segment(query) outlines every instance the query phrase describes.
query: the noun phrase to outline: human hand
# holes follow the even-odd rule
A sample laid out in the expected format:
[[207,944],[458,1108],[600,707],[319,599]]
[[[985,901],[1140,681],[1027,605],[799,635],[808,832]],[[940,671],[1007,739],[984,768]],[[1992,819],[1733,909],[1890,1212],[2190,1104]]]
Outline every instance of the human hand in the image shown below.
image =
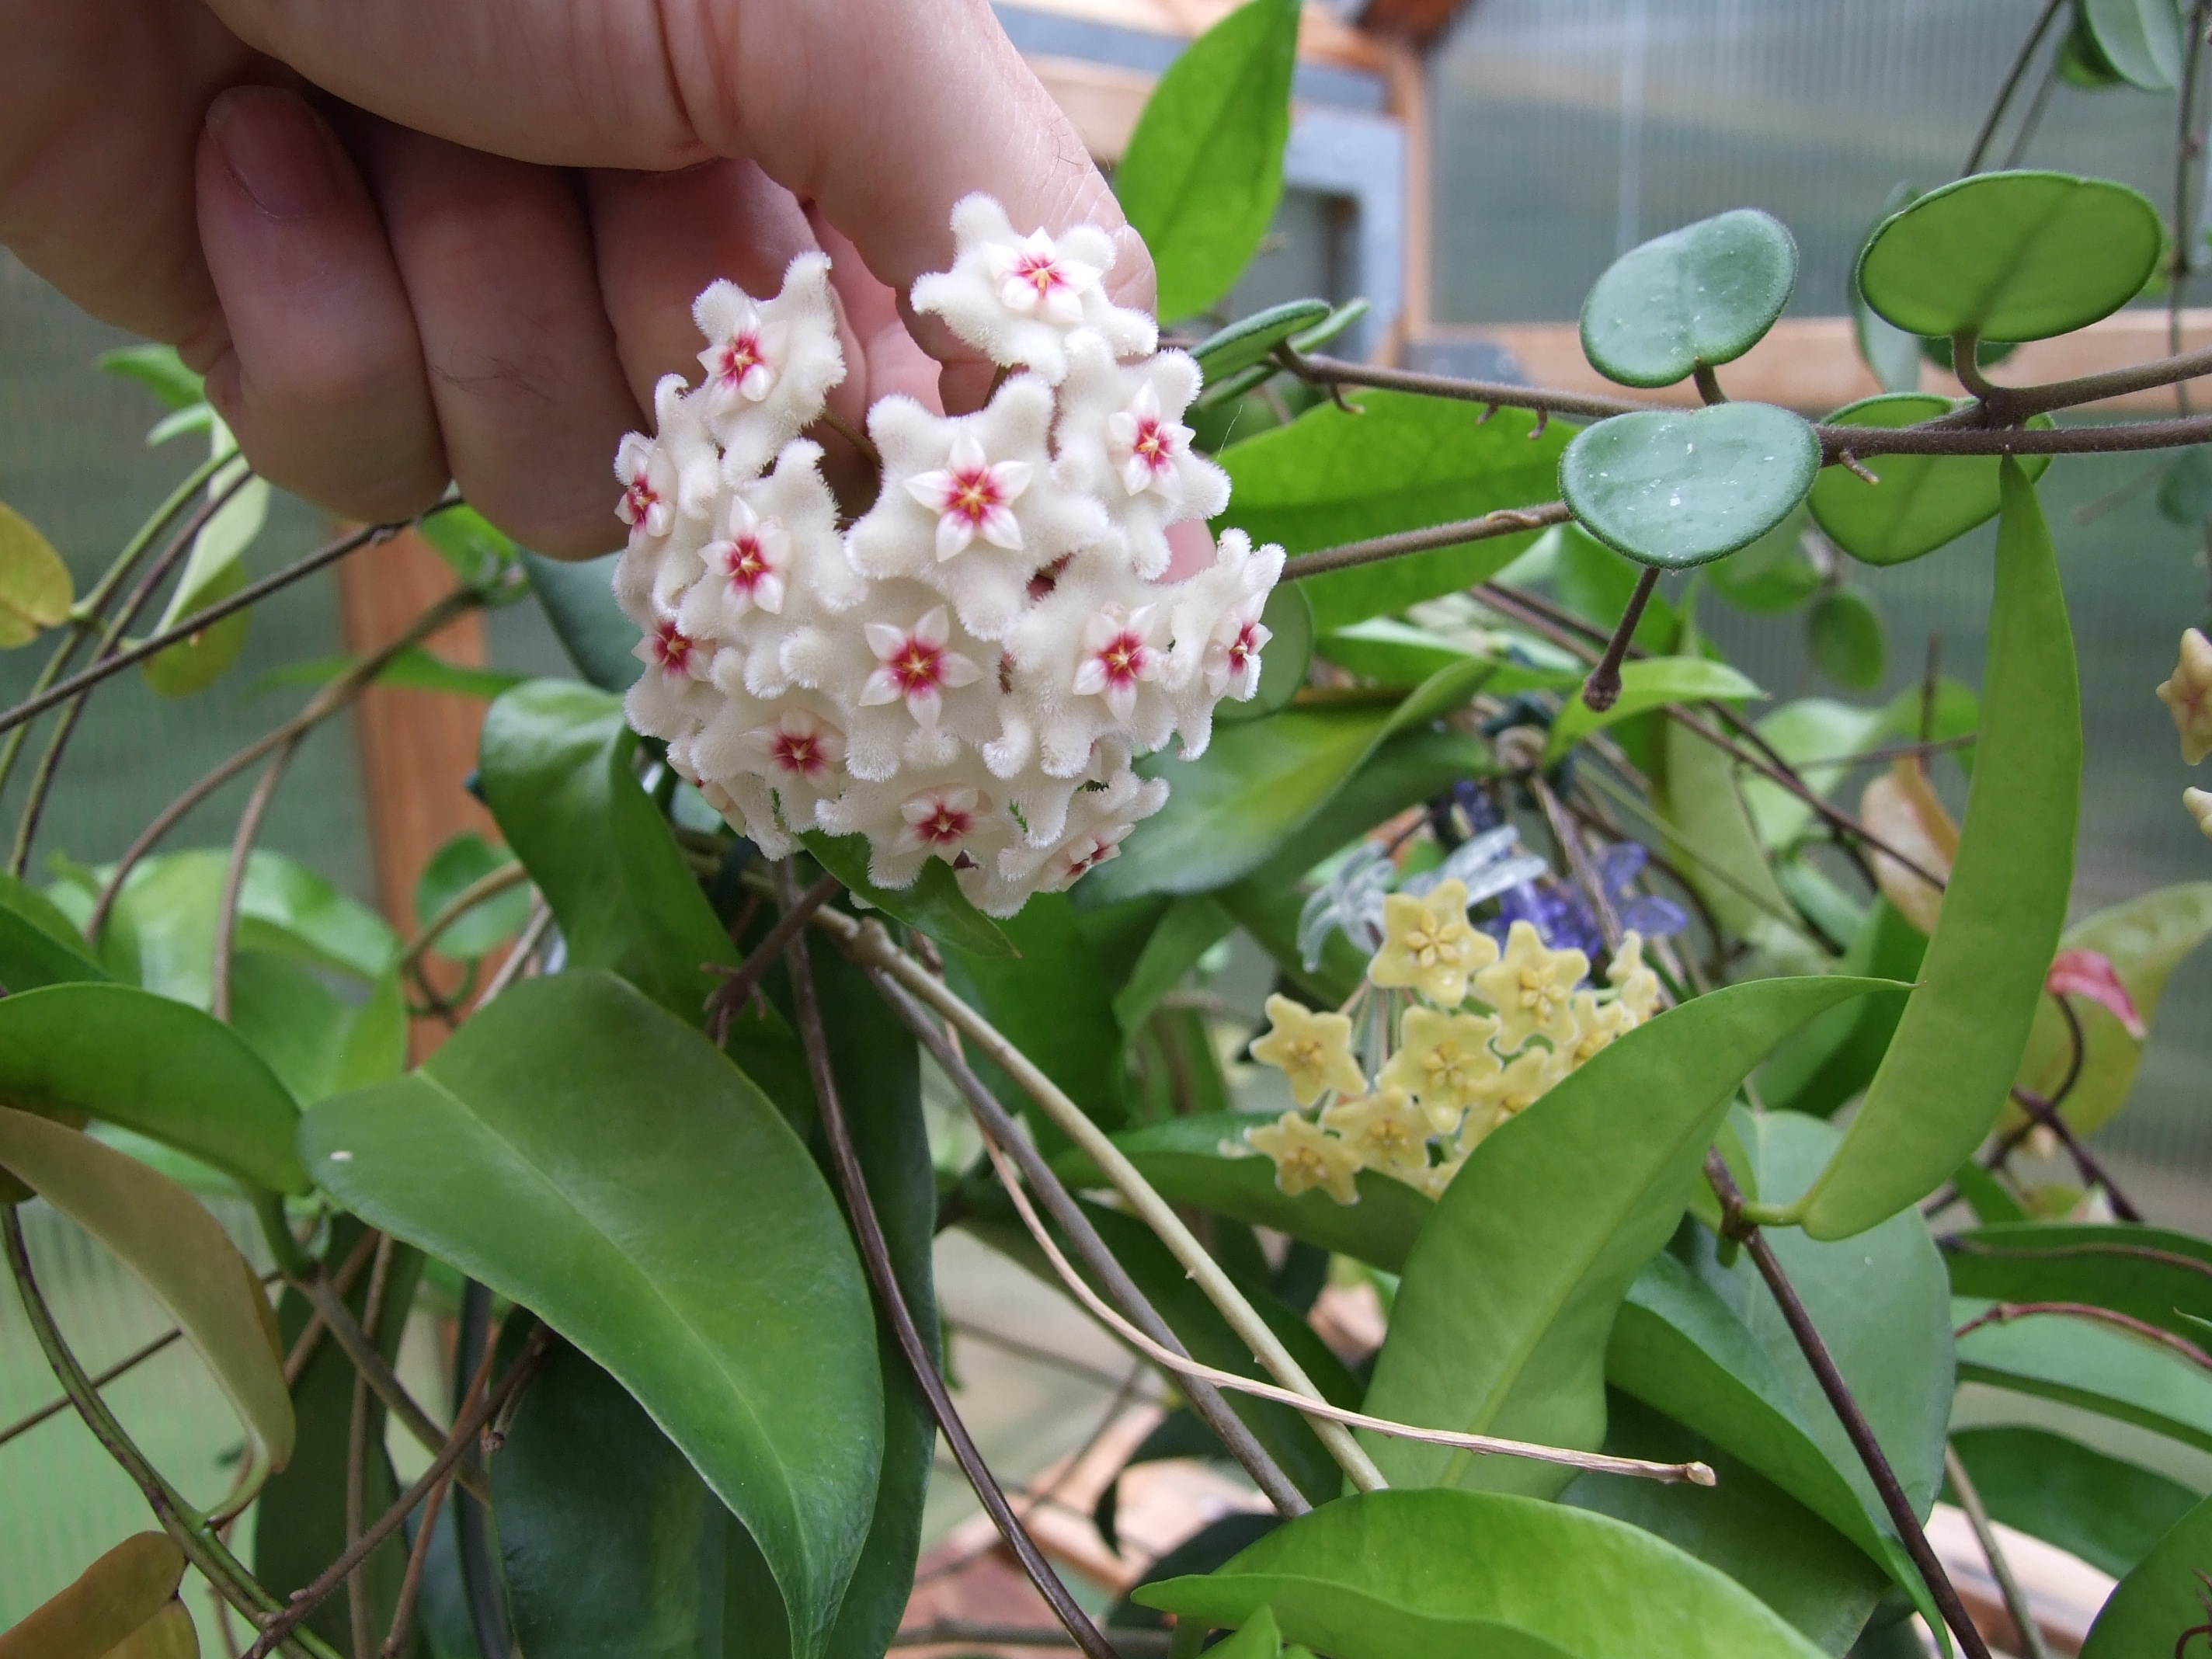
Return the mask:
[[[1067,124],[978,0],[546,0],[527,6],[424,0],[343,7],[277,0],[0,0],[0,241],[94,316],[178,346],[263,474],[340,514],[372,521],[411,515],[455,481],[478,510],[536,550],[580,557],[620,544],[610,459],[664,373],[697,374],[690,299],[717,276],[772,294],[790,257],[818,246],[832,254],[849,369],[832,409],[856,424],[873,398],[902,390],[958,410],[981,403],[994,369],[904,300],[915,276],[950,263],[949,208],[970,190],[997,195],[1018,224],[1123,226],[1111,195]],[[1110,285],[1117,302],[1150,307],[1152,273],[1138,238],[1125,230]]]

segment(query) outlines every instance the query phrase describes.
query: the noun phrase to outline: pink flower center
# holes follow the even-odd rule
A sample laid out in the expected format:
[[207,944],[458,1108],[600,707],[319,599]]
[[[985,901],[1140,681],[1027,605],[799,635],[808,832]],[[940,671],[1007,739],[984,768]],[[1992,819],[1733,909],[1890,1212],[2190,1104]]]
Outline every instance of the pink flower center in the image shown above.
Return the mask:
[[1104,671],[1110,685],[1133,685],[1141,677],[1149,661],[1150,652],[1141,637],[1132,632],[1125,631],[1118,635],[1096,654]]
[[902,695],[910,696],[917,692],[934,689],[941,684],[943,649],[933,647],[910,635],[905,643],[884,664],[896,683]]
[[739,381],[752,369],[766,362],[756,334],[747,332],[737,335],[721,346],[716,367],[717,376],[732,385]]
[[1231,670],[1241,674],[1259,653],[1261,646],[1256,636],[1256,624],[1246,623],[1240,631],[1237,638],[1229,647],[1228,656]]
[[964,839],[972,827],[973,814],[957,811],[940,797],[929,815],[913,824],[914,833],[927,844],[939,847],[951,846]]
[[1078,878],[1099,864],[1114,856],[1118,849],[1115,844],[1093,836],[1086,844],[1069,848],[1066,854],[1070,881]]
[[691,655],[698,648],[697,642],[682,633],[672,621],[658,622],[651,642],[653,660],[672,677],[688,674]]
[[1160,420],[1146,417],[1139,420],[1137,434],[1132,447],[1133,454],[1143,460],[1155,475],[1170,471],[1178,451],[1175,436]]
[[643,522],[659,499],[641,468],[638,476],[627,486],[617,505],[617,514],[626,524],[635,526]]
[[787,772],[803,776],[811,777],[827,767],[827,759],[820,737],[815,732],[779,728],[769,744],[772,761]]
[[945,513],[965,521],[969,526],[979,529],[994,509],[1005,506],[1009,498],[1001,489],[988,465],[968,471],[954,471]]
[[1016,256],[1011,279],[1034,289],[1040,300],[1048,297],[1054,290],[1072,286],[1060,269],[1056,257],[1024,251]]
[[728,580],[733,589],[750,593],[762,578],[771,573],[771,564],[757,535],[746,534],[734,541],[723,558]]

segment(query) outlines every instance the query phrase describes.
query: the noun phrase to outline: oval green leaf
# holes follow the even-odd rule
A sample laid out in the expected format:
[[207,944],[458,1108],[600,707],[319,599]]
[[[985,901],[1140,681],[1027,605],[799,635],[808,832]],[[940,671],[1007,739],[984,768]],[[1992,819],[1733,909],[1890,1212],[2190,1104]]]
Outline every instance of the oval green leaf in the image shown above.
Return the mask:
[[[1958,1342],[1959,1379],[2057,1401],[2154,1431],[2200,1449],[2212,1450],[2212,1376],[2175,1352],[2112,1325],[2061,1314],[2035,1314],[1981,1327]],[[1987,1310],[1984,1302],[1962,1299],[1954,1304],[1954,1316],[1963,1322]]]
[[1544,756],[1544,765],[1553,765],[1577,744],[1594,732],[1622,720],[1672,704],[1722,699],[1762,699],[1765,694],[1753,683],[1729,665],[1700,656],[1647,658],[1624,664],[1620,671],[1621,688],[1616,702],[1604,712],[1591,709],[1578,696],[1567,700],[1552,729]]
[[[1998,480],[2001,458],[1875,455],[1861,463],[1879,482],[1871,485],[1843,465],[1826,469],[1814,485],[1807,501],[1822,531],[1852,556],[1877,566],[1903,563],[1936,550],[1996,514],[2001,505]],[[1906,393],[1880,396],[1848,405],[1828,416],[1828,424],[1897,428],[1935,419],[1958,406],[1933,394]],[[2031,480],[2039,477],[2049,465],[2049,456],[2029,456],[2020,463]],[[2027,424],[2040,430],[2052,424],[2047,416],[2036,416]]]
[[[1484,1140],[1446,1191],[1410,1254],[1364,1409],[1375,1415],[1427,1425],[1592,1449],[1604,1438],[1604,1346],[1620,1301],[1646,1262],[1674,1231],[1699,1180],[1703,1159],[1741,1083],[1783,1036],[1826,1010],[1886,983],[1834,976],[1765,980],[1720,989],[1662,1014],[1615,1042]],[[1393,1485],[1456,1485],[1556,1493],[1571,1473],[1543,1465],[1364,1435],[1371,1454]]]
[[1594,368],[1621,385],[1644,388],[1666,386],[1741,356],[1765,334],[1789,301],[1797,271],[1797,248],[1786,226],[1762,210],[1743,208],[1717,215],[1646,242],[1616,260],[1593,284],[1581,312],[1583,350]]
[[75,595],[69,568],[43,535],[17,512],[0,501],[0,651],[27,644],[42,631],[66,621]]
[[525,550],[520,555],[532,588],[556,635],[584,679],[599,689],[619,694],[627,690],[644,670],[642,662],[634,654],[640,632],[612,598],[611,580],[620,553],[581,562],[556,560]]
[[2148,92],[2172,92],[2178,84],[2184,68],[2183,24],[2175,0],[2080,0],[2080,26],[2094,41],[2102,62],[2127,83]]
[[866,837],[859,833],[836,837],[820,830],[809,830],[799,838],[823,868],[872,908],[955,949],[982,956],[1008,957],[1016,953],[999,925],[979,911],[962,890],[952,869],[940,860],[928,860],[912,884],[895,890],[878,887],[869,879],[870,848]]
[[812,1161],[772,1103],[693,1030],[607,974],[571,972],[518,984],[471,1020],[416,1073],[313,1108],[301,1125],[301,1146],[316,1177],[352,1210],[532,1310],[623,1383],[751,1532],[782,1591],[797,1659],[820,1654],[868,1529],[883,1450],[883,1407],[874,1322],[845,1222]]
[[167,1310],[207,1364],[249,1432],[248,1462],[231,1504],[240,1507],[271,1471],[283,1468],[293,1450],[295,1425],[277,1348],[275,1319],[257,1276],[215,1218],[184,1187],[76,1129],[26,1112],[0,1106],[0,1166],[67,1216],[129,1267]]
[[1215,706],[1216,724],[1241,722],[1271,714],[1288,706],[1306,681],[1314,651],[1315,627],[1312,608],[1301,583],[1279,583],[1268,597],[1260,622],[1270,633],[1261,657],[1261,673],[1253,697],[1244,702],[1224,700]]
[[295,1194],[309,1191],[307,1176],[293,1147],[298,1110],[284,1085],[234,1030],[194,1008],[129,986],[68,982],[0,998],[0,1102],[53,1117],[87,1116],[118,1124],[182,1151],[252,1185]]
[[2147,1557],[2162,1535],[2199,1501],[2191,1489],[2135,1464],[2100,1453],[2063,1436],[2033,1427],[2004,1426],[1961,1430],[1952,1441],[1993,1518],[2073,1553],[2116,1577],[2124,1577]]
[[2203,1340],[2205,1322],[2212,1320],[2212,1243],[2185,1233],[2140,1224],[2108,1225],[2022,1223],[1981,1227],[1943,1237],[1952,1286],[1958,1294],[2010,1302],[2072,1302],[2106,1308],[2196,1341]]
[[2185,1633],[2212,1622],[2203,1602],[2203,1566],[2212,1556],[2212,1499],[2205,1499],[2182,1517],[2138,1566],[2123,1580],[2099,1614],[2081,1651],[2081,1659],[2128,1659],[2186,1651]]
[[1595,538],[1638,562],[1666,569],[1707,563],[1754,542],[1783,522],[1811,488],[1820,467],[1820,442],[1802,417],[1772,405],[1742,402],[1691,411],[1647,411],[1614,416],[1589,428],[1571,443],[1559,463],[1559,489],[1577,520]]
[[1698,1659],[1723,1653],[1775,1659],[1816,1659],[1820,1651],[1729,1577],[1646,1532],[1601,1515],[1511,1495],[1448,1491],[1385,1491],[1340,1499],[1273,1530],[1210,1576],[1175,1578],[1139,1587],[1132,1599],[1178,1616],[1178,1652],[1195,1653],[1208,1627],[1241,1628],[1268,1606],[1285,1638],[1342,1659],[1405,1659],[1405,1655],[1480,1654],[1540,1659]]
[[1191,349],[1191,355],[1199,364],[1209,388],[1246,368],[1265,362],[1278,346],[1329,319],[1332,308],[1325,300],[1293,300],[1267,308],[1227,325]]
[[1833,1163],[1792,1212],[1815,1238],[1842,1238],[1869,1228],[1936,1190],[1982,1142],[2007,1103],[2063,924],[2080,808],[2082,732],[2074,649],[2052,544],[2033,487],[2008,457],[2001,473],[2004,498],[1977,757],[1960,844],[1936,929],[1926,950],[1921,984],[1909,1000],[1887,1054]]
[[2119,309],[2137,295],[2155,268],[2163,246],[2162,221],[2150,200],[2125,185],[2051,172],[2026,171],[1975,174],[1922,196],[1878,228],[1860,258],[1856,280],[1870,307],[1896,326],[1927,337],[1971,332],[1985,340],[2014,342],[2045,338],[2085,326]]
[[1886,667],[1886,644],[1881,617],[1866,599],[1848,590],[1838,589],[1824,594],[1807,615],[1808,643],[1814,663],[1826,678],[1845,688],[1862,690],[1872,690],[1881,684]]

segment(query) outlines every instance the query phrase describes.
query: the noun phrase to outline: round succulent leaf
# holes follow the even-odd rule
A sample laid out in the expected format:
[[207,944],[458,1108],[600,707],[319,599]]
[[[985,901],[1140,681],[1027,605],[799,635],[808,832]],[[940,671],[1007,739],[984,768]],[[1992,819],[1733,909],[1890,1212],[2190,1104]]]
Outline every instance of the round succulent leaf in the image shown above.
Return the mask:
[[1707,562],[1752,544],[1785,520],[1813,485],[1821,463],[1820,441],[1802,418],[1773,405],[1741,402],[1688,411],[1648,411],[1615,416],[1589,428],[1571,443],[1560,459],[1559,488],[1577,520],[1596,538],[1639,562],[1670,569]]
[[2105,56],[2081,10],[2076,9],[2073,27],[2061,45],[2054,64],[2055,73],[2067,84],[2089,91],[2126,83]]
[[[1999,456],[1944,457],[1884,453],[1860,462],[1879,482],[1871,485],[1843,465],[1826,469],[1814,485],[1807,502],[1821,530],[1844,551],[1869,564],[1892,565],[1908,562],[1938,549],[1996,515],[1999,507]],[[1827,424],[1892,428],[1917,424],[1943,416],[1957,405],[1935,394],[1905,393],[1878,396],[1850,404],[1830,416]],[[2049,467],[2049,456],[2019,458],[2031,482]],[[2027,424],[2045,429],[2051,418],[2039,415]]]
[[2184,58],[2181,17],[2174,0],[2081,0],[2078,12],[2079,26],[2094,41],[2103,61],[2118,78],[2136,88],[2151,92],[2172,92],[2179,82]]
[[1794,240],[1781,222],[1759,210],[1743,209],[1723,213],[1648,241],[1620,258],[1593,284],[1582,311],[1581,339],[1588,360],[1608,378],[1633,387],[1660,387],[1680,381],[1698,368],[1724,363],[1740,356],[1764,335],[1780,314],[1794,287],[1799,258]]
[[1311,605],[1299,584],[1279,583],[1270,594],[1260,620],[1270,636],[1261,653],[1260,681],[1253,696],[1246,701],[1224,700],[1216,705],[1215,720],[1234,723],[1273,714],[1287,706],[1305,681],[1311,663],[1316,630]]
[[1282,343],[1328,321],[1333,313],[1329,303],[1319,299],[1301,299],[1281,303],[1231,323],[1192,348],[1191,354],[1198,363],[1209,386],[1246,368],[1262,362]]
[[2143,194],[2122,184],[2053,172],[2019,171],[1977,174],[1923,195],[1880,226],[1860,258],[1856,281],[1869,304],[1894,325],[1926,337],[1971,331],[1988,340],[2039,340],[2078,329],[2112,313],[2136,295],[2156,267],[2164,240],[2158,210]]

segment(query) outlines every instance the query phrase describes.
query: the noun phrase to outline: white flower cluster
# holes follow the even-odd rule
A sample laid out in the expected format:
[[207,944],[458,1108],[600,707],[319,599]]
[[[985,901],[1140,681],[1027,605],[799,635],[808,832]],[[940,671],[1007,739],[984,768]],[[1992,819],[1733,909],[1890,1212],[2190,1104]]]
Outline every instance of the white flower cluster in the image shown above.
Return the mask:
[[668,741],[671,763],[770,857],[809,830],[867,837],[874,884],[907,887],[933,856],[951,865],[969,896],[991,915],[1012,915],[1033,891],[1066,887],[1165,801],[1166,784],[1138,777],[1130,761],[1179,735],[1187,757],[1203,752],[1218,700],[1253,695],[1267,632],[1258,620],[1284,556],[1228,532],[1206,569],[1169,583],[1169,526],[1215,516],[1228,502],[1227,476],[1193,450],[1182,417],[1201,383],[1189,356],[1158,351],[1152,319],[1109,304],[1103,286],[1114,245],[1096,228],[1018,236],[997,202],[975,195],[955,208],[956,264],[915,283],[911,301],[1010,372],[981,411],[945,418],[900,395],[874,404],[867,430],[883,460],[879,497],[859,520],[842,527],[814,443],[799,436],[845,374],[826,256],[800,255],[775,299],[758,301],[720,281],[697,301],[704,382],[669,375],[655,389],[656,437],[625,437],[616,464],[630,538],[615,579],[616,597],[646,634],[637,653],[648,665],[626,703],[633,726]]

